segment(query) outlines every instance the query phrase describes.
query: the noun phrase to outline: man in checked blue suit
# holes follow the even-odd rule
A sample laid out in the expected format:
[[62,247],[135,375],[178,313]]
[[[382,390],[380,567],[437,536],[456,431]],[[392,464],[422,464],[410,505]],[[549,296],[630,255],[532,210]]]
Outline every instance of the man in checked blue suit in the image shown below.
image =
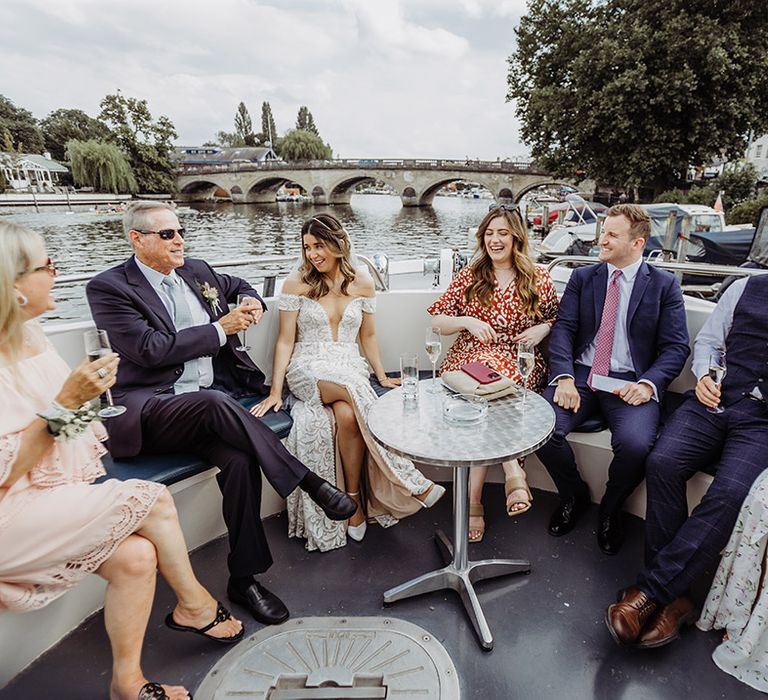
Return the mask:
[[[351,498],[312,472],[286,450],[275,434],[236,400],[242,396],[264,394],[264,374],[239,347],[238,333],[259,320],[267,306],[246,280],[216,272],[204,261],[184,258],[184,232],[170,204],[139,200],[128,205],[122,225],[135,253],[126,261],[94,277],[87,286],[87,295],[96,327],[107,330],[113,347],[121,359],[113,396],[129,410],[107,422],[110,452],[117,458],[182,451],[195,453],[221,469],[217,478],[223,497],[223,513],[230,538],[228,598],[248,608],[255,618],[266,625],[280,623],[290,615],[282,601],[253,578],[273,563],[260,518],[262,472],[283,498],[297,488],[304,490],[332,520],[345,520],[358,508]],[[250,303],[229,309],[244,294]]]
[[641,257],[651,229],[649,216],[640,206],[619,203],[608,210],[600,240],[599,264],[574,270],[561,301],[556,322],[550,336],[550,384],[543,394],[556,411],[556,426],[551,440],[536,453],[554,480],[561,499],[549,522],[549,533],[556,537],[569,533],[591,500],[586,482],[580,477],[572,450],[565,436],[595,413],[601,413],[610,427],[613,453],[605,493],[601,501],[597,537],[601,550],[614,555],[623,543],[622,504],[643,479],[645,459],[656,439],[659,417],[659,401],[670,382],[679,374],[690,351],[681,289],[673,275],[646,264]]

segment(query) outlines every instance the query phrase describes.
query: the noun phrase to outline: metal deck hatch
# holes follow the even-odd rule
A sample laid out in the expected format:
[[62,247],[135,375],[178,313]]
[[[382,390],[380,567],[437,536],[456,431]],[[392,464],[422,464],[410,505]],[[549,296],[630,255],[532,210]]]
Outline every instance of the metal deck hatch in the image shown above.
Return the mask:
[[261,700],[460,700],[459,681],[455,667],[444,647],[427,631],[411,623],[393,618],[365,617],[327,618],[296,618],[276,627],[267,627],[248,637],[222,658],[207,675],[194,695],[199,700],[231,700],[235,698],[251,698]]

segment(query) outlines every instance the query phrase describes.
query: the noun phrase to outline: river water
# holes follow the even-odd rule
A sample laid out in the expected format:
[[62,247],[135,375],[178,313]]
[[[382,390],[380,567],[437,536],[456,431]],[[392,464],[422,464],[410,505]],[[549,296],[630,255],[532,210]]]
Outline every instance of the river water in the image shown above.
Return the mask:
[[[341,221],[349,233],[357,252],[364,254],[384,253],[394,260],[437,256],[442,247],[467,247],[468,228],[477,225],[488,209],[488,200],[453,197],[436,197],[432,208],[403,208],[399,197],[386,195],[353,195],[350,206],[319,207],[289,202],[266,205],[199,204],[180,212],[179,217],[187,232],[186,255],[205,259],[211,262],[261,255],[299,254],[300,250],[299,234],[303,220],[322,212],[331,213]],[[45,238],[49,253],[63,275],[98,272],[125,260],[132,252],[123,234],[120,215],[85,211],[66,212],[43,209],[39,214],[31,211],[0,212],[0,220],[12,220],[40,232]],[[73,286],[63,285],[56,289],[57,309],[46,316],[46,320],[79,320],[88,316],[83,284]],[[264,269],[237,267],[230,271],[256,284],[264,277]]]

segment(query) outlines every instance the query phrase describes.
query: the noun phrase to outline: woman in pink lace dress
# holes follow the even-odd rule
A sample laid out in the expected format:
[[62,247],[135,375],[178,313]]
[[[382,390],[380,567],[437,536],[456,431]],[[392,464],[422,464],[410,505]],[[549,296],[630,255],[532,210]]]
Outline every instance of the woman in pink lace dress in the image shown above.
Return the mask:
[[[218,641],[235,642],[243,636],[243,626],[218,604],[194,577],[171,496],[161,484],[136,480],[90,483],[104,473],[100,458],[105,451],[101,444],[107,433],[84,405],[114,383],[119,359],[113,352],[91,363],[84,361],[72,372],[42,332],[36,318],[54,305],[50,292],[56,272],[39,235],[19,225],[0,223],[0,610],[23,612],[38,609],[53,601],[90,573],[96,573],[108,581],[103,614],[113,653],[113,671],[109,693],[111,700],[182,699],[190,696],[185,688],[148,682],[140,667],[141,646],[153,600],[157,567],[178,596],[178,604],[165,621],[175,629],[198,632]],[[62,690],[62,696],[74,696],[76,689]]]

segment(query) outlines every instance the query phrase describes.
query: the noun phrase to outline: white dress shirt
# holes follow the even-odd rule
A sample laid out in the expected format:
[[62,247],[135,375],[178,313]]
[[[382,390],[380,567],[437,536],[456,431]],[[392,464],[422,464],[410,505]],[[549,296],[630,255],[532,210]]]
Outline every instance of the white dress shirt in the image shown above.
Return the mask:
[[[190,310],[195,325],[202,325],[211,323],[211,319],[197,295],[174,270],[168,275],[179,283]],[[174,317],[174,311],[173,302],[162,287],[162,282],[166,276],[144,264],[134,256],[137,266],[152,287],[167,310],[172,321]],[[210,387],[214,379],[212,359],[209,355],[198,358],[199,378],[199,386],[205,388]],[[219,346],[222,347],[226,342],[226,335],[221,325],[217,322],[213,322],[219,337]]]
[[717,348],[725,348],[725,341],[732,327],[734,312],[737,305],[741,298],[750,277],[746,277],[733,282],[725,291],[710,315],[695,338],[691,369],[697,380],[708,374],[711,351]]

